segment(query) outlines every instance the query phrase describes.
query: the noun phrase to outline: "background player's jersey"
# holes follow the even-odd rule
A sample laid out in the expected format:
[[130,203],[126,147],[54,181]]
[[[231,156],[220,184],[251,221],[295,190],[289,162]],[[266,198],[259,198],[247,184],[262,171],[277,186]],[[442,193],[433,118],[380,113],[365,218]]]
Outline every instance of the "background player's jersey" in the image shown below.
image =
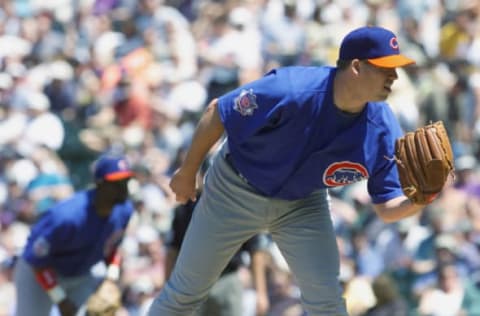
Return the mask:
[[22,257],[34,267],[52,267],[60,274],[66,276],[76,276],[87,272],[93,265],[102,260],[109,257],[122,240],[124,232],[134,208],[130,201],[115,205],[110,216],[103,218],[98,216],[93,205],[94,189],[77,193],[70,198],[58,204],[43,214],[32,228],[32,232],[28,240]]
[[295,199],[304,197],[317,189],[349,184],[361,180],[368,179],[368,189],[374,203],[380,203],[403,194],[399,184],[397,170],[392,159],[395,139],[403,133],[390,107],[384,102],[370,102],[361,113],[354,115],[342,112],[333,104],[332,87],[336,69],[325,67],[286,67],[271,71],[262,78],[241,87],[219,98],[219,113],[226,130],[233,164],[249,183],[267,196],[288,199]]

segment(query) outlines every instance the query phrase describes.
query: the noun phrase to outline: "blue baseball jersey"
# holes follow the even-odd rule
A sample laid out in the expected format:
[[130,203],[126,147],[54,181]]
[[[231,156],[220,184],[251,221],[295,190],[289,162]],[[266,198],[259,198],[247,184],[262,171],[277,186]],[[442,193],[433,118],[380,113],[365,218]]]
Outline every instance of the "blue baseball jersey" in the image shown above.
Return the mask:
[[102,260],[111,256],[123,238],[126,227],[134,210],[133,204],[129,201],[115,205],[109,217],[98,217],[93,202],[95,190],[85,190],[75,194],[70,198],[55,205],[43,214],[32,228],[23,253],[23,258],[34,267],[52,267],[61,275],[68,276],[77,276],[88,272],[92,266]]
[[227,134],[232,164],[253,187],[266,196],[290,200],[306,197],[312,192],[318,189],[345,185],[363,180],[368,180],[368,190],[374,203],[381,203],[403,194],[399,182],[397,169],[393,159],[395,139],[402,135],[402,131],[394,114],[386,102],[369,102],[361,113],[351,114],[340,111],[333,103],[333,81],[336,69],[332,67],[306,67],[294,66],[272,70],[260,79],[240,87],[220,97],[218,101],[219,113]]

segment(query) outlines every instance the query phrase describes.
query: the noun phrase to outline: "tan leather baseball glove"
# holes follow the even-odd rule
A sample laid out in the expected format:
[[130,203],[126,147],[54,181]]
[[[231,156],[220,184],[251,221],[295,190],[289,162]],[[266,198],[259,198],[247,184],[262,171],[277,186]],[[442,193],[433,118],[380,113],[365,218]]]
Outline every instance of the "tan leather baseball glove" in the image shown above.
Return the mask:
[[110,280],[104,280],[101,284],[96,291],[89,298],[86,304],[86,316],[114,316],[116,312],[121,306],[121,292],[119,288],[116,283]]
[[403,192],[411,201],[417,204],[427,204],[433,201],[433,200],[443,188],[450,174],[454,174],[454,162],[453,155],[449,138],[442,121],[438,121],[419,128],[413,132],[409,132],[397,139],[395,145],[395,159]]

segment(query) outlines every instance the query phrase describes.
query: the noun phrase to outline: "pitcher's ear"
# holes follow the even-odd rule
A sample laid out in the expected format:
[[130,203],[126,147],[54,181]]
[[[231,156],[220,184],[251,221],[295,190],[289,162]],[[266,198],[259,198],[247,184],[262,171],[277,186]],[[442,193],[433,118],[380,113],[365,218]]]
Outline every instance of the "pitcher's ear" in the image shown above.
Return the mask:
[[357,59],[353,59],[351,62],[351,66],[356,73],[360,73],[361,64],[361,60]]

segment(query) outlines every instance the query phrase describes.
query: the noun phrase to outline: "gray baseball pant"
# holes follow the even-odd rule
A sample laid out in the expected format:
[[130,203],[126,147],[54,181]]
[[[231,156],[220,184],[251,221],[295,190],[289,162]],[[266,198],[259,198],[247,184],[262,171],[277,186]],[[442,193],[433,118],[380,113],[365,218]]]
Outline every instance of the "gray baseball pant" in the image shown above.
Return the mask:
[[[33,270],[27,262],[20,257],[15,265],[14,278],[17,294],[17,300],[15,316],[49,316],[53,305],[51,300],[46,292],[41,287],[36,280]],[[57,281],[64,289],[67,293],[67,297],[80,308],[95,290],[99,283],[99,279],[90,274],[86,274],[78,277],[74,277],[66,278],[59,276]]]
[[189,316],[205,299],[209,291],[230,259],[243,243],[259,232],[269,231],[286,260],[300,287],[302,303],[310,316],[348,316],[338,280],[339,268],[339,255],[329,209],[327,190],[319,190],[302,199],[292,201],[270,198],[261,195],[238,175],[225,159],[228,149],[224,146],[216,157],[206,176],[204,190],[194,212],[172,274],[159,295],[154,299],[147,316]]

